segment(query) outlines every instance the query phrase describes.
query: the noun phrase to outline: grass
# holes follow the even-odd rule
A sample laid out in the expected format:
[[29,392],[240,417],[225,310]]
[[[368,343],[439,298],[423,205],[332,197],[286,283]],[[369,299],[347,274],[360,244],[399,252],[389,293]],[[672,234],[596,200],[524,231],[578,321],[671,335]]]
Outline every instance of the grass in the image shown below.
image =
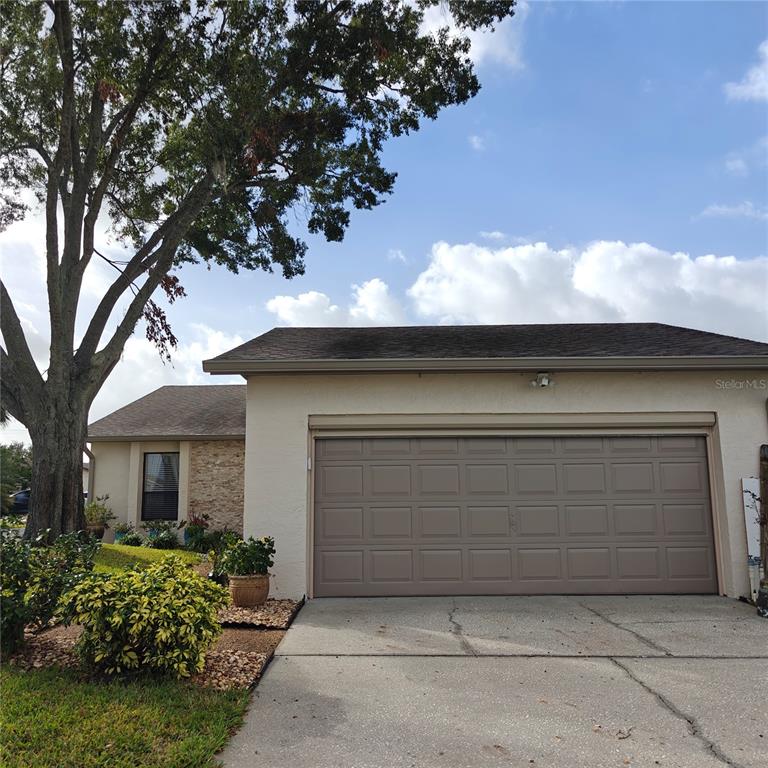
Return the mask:
[[184,682],[143,680],[129,683],[83,681],[75,672],[53,669],[24,671],[4,666],[0,670],[0,695],[3,705],[0,711],[0,764],[5,768],[210,768],[218,764],[213,755],[223,747],[231,734],[241,724],[248,700],[248,691],[218,691],[200,688]]
[[145,547],[134,547],[116,544],[102,544],[100,549],[95,559],[95,571],[105,573],[114,573],[135,566],[145,567],[172,554],[189,563],[198,563],[202,557],[196,553],[181,549],[169,550],[154,549]]

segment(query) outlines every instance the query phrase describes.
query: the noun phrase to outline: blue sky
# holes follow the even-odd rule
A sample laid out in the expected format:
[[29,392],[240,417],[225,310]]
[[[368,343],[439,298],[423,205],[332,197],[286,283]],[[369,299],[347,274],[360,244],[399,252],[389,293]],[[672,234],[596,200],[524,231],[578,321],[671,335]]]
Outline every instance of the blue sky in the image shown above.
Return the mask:
[[[393,197],[373,211],[355,212],[344,243],[332,244],[310,237],[306,275],[288,282],[278,275],[189,268],[180,274],[189,296],[168,311],[181,344],[173,366],[163,366],[139,332],[91,413],[95,418],[164,383],[205,383],[199,360],[280,324],[366,324],[468,322],[664,321],[768,341],[768,5],[761,3],[669,2],[533,3],[472,48],[483,90],[472,102],[446,111],[414,135],[389,142],[385,164],[399,174]],[[29,341],[43,351],[47,343],[39,296],[18,261],[32,262],[40,231],[30,220],[2,235],[3,269],[28,310]],[[93,275],[92,291],[96,296],[106,277]]]
[[[484,87],[472,102],[449,110],[414,135],[390,142],[384,159],[399,174],[394,196],[372,212],[356,212],[343,244],[327,244],[320,238],[311,238],[306,275],[288,283],[279,276],[256,274],[237,277],[190,274],[183,279],[196,300],[177,312],[197,316],[201,300],[215,318],[221,297],[210,293],[213,280],[242,313],[233,328],[245,336],[280,320],[263,308],[272,295],[322,291],[338,304],[348,303],[351,286],[379,276],[395,295],[404,293],[428,263],[433,242],[483,242],[480,232],[504,232],[509,242],[545,240],[552,247],[582,246],[594,240],[644,241],[666,251],[752,259],[766,254],[767,149],[765,142],[768,131],[765,100],[729,100],[723,86],[741,80],[758,59],[758,47],[768,35],[768,8],[760,3],[627,3],[534,3],[519,20],[521,68],[486,59],[477,67]],[[720,215],[700,215],[711,206],[723,206]],[[387,256],[401,251],[407,263]]]

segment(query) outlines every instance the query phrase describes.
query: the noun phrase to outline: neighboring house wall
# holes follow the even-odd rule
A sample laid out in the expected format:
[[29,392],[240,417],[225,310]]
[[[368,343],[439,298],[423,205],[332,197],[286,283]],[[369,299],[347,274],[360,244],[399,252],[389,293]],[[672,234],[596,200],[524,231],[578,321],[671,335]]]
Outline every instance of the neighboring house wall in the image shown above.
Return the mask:
[[243,508],[244,440],[207,440],[203,441],[97,441],[90,444],[94,459],[92,467],[94,496],[109,494],[108,504],[119,521],[130,522],[138,529],[142,525],[141,514],[144,454],[154,452],[179,452],[179,502],[178,521],[186,520],[189,510],[210,515],[212,528],[228,527],[242,533]]
[[211,529],[227,528],[242,534],[243,526],[243,509],[245,444],[245,440],[211,440],[190,442],[189,497],[188,514],[208,514]]
[[[713,413],[717,423],[708,432],[721,559],[722,591],[731,596],[747,594],[746,545],[740,478],[757,474],[759,445],[768,442],[768,426],[765,409],[768,392],[765,388],[727,388],[722,381],[766,380],[764,371],[649,372],[603,373],[555,372],[554,385],[545,389],[530,388],[531,373],[400,374],[274,375],[249,377],[247,395],[247,451],[245,471],[245,535],[274,535],[277,549],[274,586],[276,595],[297,596],[309,590],[312,478],[307,462],[313,448],[308,425],[312,415],[353,414],[481,414],[505,416],[517,414],[563,414],[562,429],[569,429],[568,414],[672,413],[699,412]],[[556,434],[560,423],[548,426],[549,434]],[[527,433],[536,434],[535,420]]]

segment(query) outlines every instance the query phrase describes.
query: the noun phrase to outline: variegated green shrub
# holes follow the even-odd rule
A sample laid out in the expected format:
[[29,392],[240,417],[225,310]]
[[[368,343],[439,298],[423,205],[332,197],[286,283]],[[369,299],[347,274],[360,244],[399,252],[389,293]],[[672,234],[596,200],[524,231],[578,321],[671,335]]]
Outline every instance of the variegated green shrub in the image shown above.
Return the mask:
[[124,675],[145,670],[184,678],[202,670],[206,651],[222,631],[216,613],[229,602],[228,593],[222,587],[197,575],[176,556],[170,556],[142,570],[132,570],[108,576],[97,574],[90,575],[64,596],[60,604],[60,616],[67,623],[81,624],[83,628],[77,647],[81,659],[94,670],[111,675]]

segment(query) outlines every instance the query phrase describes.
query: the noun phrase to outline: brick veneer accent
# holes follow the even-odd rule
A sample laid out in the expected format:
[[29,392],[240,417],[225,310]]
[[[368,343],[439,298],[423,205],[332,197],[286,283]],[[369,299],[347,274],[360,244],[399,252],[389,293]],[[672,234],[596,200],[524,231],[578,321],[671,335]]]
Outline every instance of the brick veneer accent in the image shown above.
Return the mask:
[[190,450],[189,497],[189,513],[209,515],[210,529],[221,529],[225,527],[242,534],[243,530],[245,440],[210,440],[191,442]]

